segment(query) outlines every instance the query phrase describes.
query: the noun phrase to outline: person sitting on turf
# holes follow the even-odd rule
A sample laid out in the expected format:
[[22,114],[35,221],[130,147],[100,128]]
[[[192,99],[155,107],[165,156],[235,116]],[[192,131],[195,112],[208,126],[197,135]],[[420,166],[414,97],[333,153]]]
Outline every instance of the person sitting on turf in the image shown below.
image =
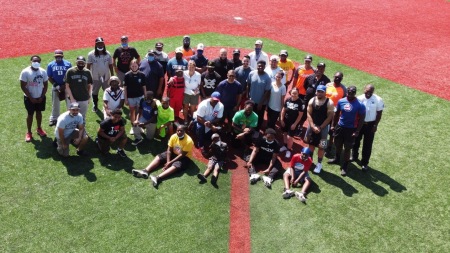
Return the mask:
[[204,100],[200,103],[196,112],[195,111],[196,119],[195,117],[196,127],[197,145],[200,150],[204,153],[205,140],[209,140],[210,136],[212,136],[213,132],[216,132],[220,130],[220,127],[215,126],[222,121],[224,106],[220,101],[221,95],[219,92],[214,92],[211,94],[211,98]]
[[[125,133],[125,122],[121,115],[123,114],[121,109],[114,109],[110,114],[111,116],[106,118],[101,122],[98,130],[96,142],[102,154],[106,154],[109,153],[110,145],[116,142],[118,146],[117,150],[117,154],[123,157],[127,156],[123,149],[125,146],[127,141],[127,137]],[[117,81],[117,87],[119,84]]]
[[249,150],[249,146],[252,145],[252,136],[257,126],[258,116],[253,110],[255,103],[251,100],[246,100],[244,109],[236,112],[232,120],[233,133],[234,139],[233,146],[243,148],[244,152],[244,160]]
[[250,183],[255,184],[260,178],[256,171],[254,164],[264,164],[269,166],[263,172],[267,176],[263,176],[263,180],[266,187],[270,188],[273,181],[278,172],[282,169],[282,165],[278,158],[279,149],[280,149],[278,142],[276,139],[276,132],[273,128],[268,128],[265,132],[265,136],[257,141],[253,150],[247,163],[248,171],[250,178]]
[[146,139],[150,140],[153,139],[156,129],[157,116],[158,112],[157,107],[157,100],[153,98],[153,91],[147,91],[145,98],[142,98],[139,104],[139,110],[136,121],[132,123],[135,139],[132,143],[132,145],[137,145],[143,141],[141,133],[141,128],[145,128]]
[[217,181],[219,173],[219,169],[222,167],[227,156],[228,147],[225,142],[221,141],[220,137],[218,133],[214,133],[211,138],[212,142],[209,150],[212,155],[209,159],[208,163],[207,168],[203,174],[199,173],[197,176],[202,184],[207,182],[207,178],[213,170],[213,175],[211,179],[211,183],[213,186],[217,186]]
[[[168,147],[166,151],[157,155],[153,161],[143,170],[139,170],[133,169],[132,172],[133,176],[146,179],[149,177],[151,178],[151,182],[154,187],[158,186],[162,179],[178,171],[184,170],[188,168],[190,163],[191,163],[192,151],[194,143],[190,136],[185,133],[187,127],[181,124],[177,129],[176,133],[171,136],[168,142]],[[160,164],[164,164],[162,170],[163,172],[158,176],[148,175],[152,172],[157,169]]]
[[[290,166],[283,175],[284,185],[284,191],[282,195],[285,200],[295,195],[301,202],[306,202],[306,192],[310,185],[310,180],[309,171],[312,164],[312,160],[310,156],[312,153],[310,149],[304,146],[300,154],[295,154],[292,158],[290,162]],[[299,183],[303,184],[301,192],[294,192],[290,190],[290,186],[296,187]]]

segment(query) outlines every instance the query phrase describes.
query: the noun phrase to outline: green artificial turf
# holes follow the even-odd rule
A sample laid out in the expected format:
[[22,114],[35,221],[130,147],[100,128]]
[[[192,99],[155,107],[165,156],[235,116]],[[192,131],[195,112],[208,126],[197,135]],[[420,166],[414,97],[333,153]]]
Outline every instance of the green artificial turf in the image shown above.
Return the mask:
[[[0,184],[2,188],[0,198],[0,252],[228,252],[231,171],[220,175],[218,190],[209,184],[199,185],[195,174],[205,169],[205,165],[198,162],[185,173],[178,174],[155,189],[149,184],[149,180],[137,179],[130,175],[131,168],[144,168],[155,155],[164,149],[166,143],[144,142],[137,148],[129,144],[126,148],[128,159],[119,158],[113,151],[106,157],[99,156],[91,139],[87,149],[93,155],[89,158],[78,158],[71,146],[71,158],[61,159],[51,144],[54,128],[47,127],[51,104],[48,98],[42,124],[50,137],[41,139],[36,133],[32,143],[24,143],[26,112],[24,108],[18,77],[21,70],[29,64],[29,56],[0,60],[0,91],[5,97],[0,101],[1,121],[0,149],[2,160],[0,167]],[[275,180],[271,191],[260,183],[250,186],[251,243],[253,252],[444,252],[450,248],[449,197],[447,190],[449,179],[450,150],[448,133],[450,102],[327,60],[314,55],[314,65],[320,60],[327,63],[326,73],[330,78],[336,70],[344,72],[344,83],[357,85],[359,95],[365,83],[373,83],[386,105],[376,138],[369,173],[363,174],[357,166],[351,167],[347,178],[340,177],[338,166],[325,165],[322,174],[312,176],[315,184],[305,206],[296,199],[283,200],[281,196],[283,185],[281,180]],[[192,44],[203,43],[207,46],[226,46],[252,49],[255,38],[239,37],[207,33],[191,35]],[[142,55],[159,40],[164,41],[166,52],[181,44],[182,36],[131,43]],[[272,54],[287,48],[291,59],[300,63],[306,53],[264,38],[264,50]],[[100,116],[88,111],[87,128],[91,137],[96,132]],[[91,48],[65,52],[65,58],[72,61],[79,55],[87,55]],[[52,59],[52,54],[41,55],[43,66]],[[107,45],[111,53],[117,45]]]

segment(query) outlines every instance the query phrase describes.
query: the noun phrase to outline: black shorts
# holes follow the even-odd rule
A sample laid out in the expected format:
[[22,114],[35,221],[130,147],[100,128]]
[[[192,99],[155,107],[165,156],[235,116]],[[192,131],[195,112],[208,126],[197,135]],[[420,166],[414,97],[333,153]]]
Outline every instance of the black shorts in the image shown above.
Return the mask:
[[353,146],[355,141],[355,137],[353,137],[353,134],[356,130],[356,128],[345,128],[338,125],[334,128],[334,133],[333,133],[335,145],[340,145],[344,144],[344,148],[347,149],[351,149]]
[[234,107],[230,107],[232,108],[224,108],[222,120],[225,121],[226,118],[227,120],[227,121],[230,125],[232,122],[232,120],[236,112],[235,110],[234,112]]
[[40,103],[33,104],[28,97],[24,96],[24,102],[25,108],[27,111],[29,115],[31,115],[36,111],[45,111],[46,98],[44,95],[43,101]]
[[297,126],[296,125],[295,130],[291,130],[291,126],[295,123],[295,119],[294,121],[286,120],[284,121],[285,125],[286,126],[282,127],[282,131],[283,133],[287,133],[288,135],[292,137],[295,136],[296,130],[297,130]]
[[[191,162],[190,157],[189,159],[186,155],[179,160],[173,163],[172,166],[173,166],[178,170],[183,170],[187,169],[187,168]],[[165,164],[167,161],[167,151],[164,152],[159,154],[158,155],[159,159]],[[176,155],[172,153],[170,159],[174,159],[177,155]]]

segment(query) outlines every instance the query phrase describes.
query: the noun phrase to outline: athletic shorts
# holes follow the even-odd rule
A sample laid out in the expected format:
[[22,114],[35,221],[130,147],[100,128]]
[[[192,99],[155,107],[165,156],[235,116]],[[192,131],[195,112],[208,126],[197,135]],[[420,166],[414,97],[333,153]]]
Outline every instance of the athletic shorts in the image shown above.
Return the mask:
[[[109,152],[111,144],[109,141],[109,140],[103,138],[99,136],[98,137],[98,146],[101,152],[104,153],[105,153]],[[116,140],[116,142],[120,142],[121,141],[125,138],[127,138],[125,134],[123,134],[120,138]]]
[[[307,180],[311,179],[309,173],[310,172],[306,172],[304,177],[301,179],[300,183],[303,184],[306,178]],[[299,177],[302,172],[301,170],[294,170],[294,180]],[[285,169],[287,170],[283,173],[286,174],[291,175],[292,177],[291,170],[292,169]]]
[[25,109],[27,110],[28,114],[28,115],[32,115],[35,111],[45,111],[46,98],[44,95],[43,101],[40,103],[33,104],[28,97],[24,96],[24,101]]
[[230,107],[232,108],[224,108],[223,115],[223,120],[224,122],[226,118],[227,120],[227,121],[230,125],[232,122],[232,120],[236,112],[235,110],[234,112],[234,107]]
[[129,107],[139,107],[140,101],[143,97],[143,96],[139,97],[133,98],[128,98]]
[[200,104],[199,103],[199,95],[192,95],[184,94],[183,103],[185,105],[189,104],[190,105],[192,106]]
[[338,125],[334,128],[334,133],[333,133],[335,145],[340,145],[343,143],[345,149],[350,149],[354,146],[355,139],[352,134],[356,131],[356,128],[345,128]]
[[[179,160],[171,164],[178,170],[183,170],[187,169],[187,168],[191,162],[190,158],[189,158],[185,156]],[[164,152],[159,154],[158,153],[158,157],[164,165],[167,161],[167,151]],[[172,153],[170,159],[174,159],[177,155],[176,155]]]
[[326,127],[322,129],[320,133],[315,133],[309,125],[308,128],[307,128],[305,136],[305,143],[309,144],[313,146],[325,149],[327,145],[327,138],[329,130],[329,125],[326,126]]
[[210,168],[215,169],[216,164],[218,164],[219,168],[222,168],[224,162],[223,161],[219,161],[215,159],[210,158],[208,162],[207,168]]
[[296,130],[297,132],[297,128],[296,126],[294,130],[291,130],[291,126],[295,123],[295,119],[294,121],[286,120],[285,121],[285,125],[286,126],[282,127],[282,131],[283,133],[287,133],[288,135],[292,137],[295,136]]
[[[65,138],[65,143],[68,145],[66,149],[63,149],[62,146],[61,140],[57,138],[57,150],[59,154],[66,157],[69,156],[69,148],[71,141],[76,139],[79,138],[79,130],[77,129],[75,129],[69,136]],[[86,132],[84,131],[85,136],[86,136]]]

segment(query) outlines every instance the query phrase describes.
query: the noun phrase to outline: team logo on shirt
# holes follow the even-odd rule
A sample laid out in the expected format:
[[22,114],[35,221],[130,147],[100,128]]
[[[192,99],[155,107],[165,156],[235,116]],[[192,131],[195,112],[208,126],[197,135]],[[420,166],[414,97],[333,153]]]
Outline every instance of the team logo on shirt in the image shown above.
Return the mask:
[[351,112],[353,107],[352,106],[350,103],[346,103],[345,105],[344,103],[343,110],[347,112]]
[[298,171],[302,171],[304,169],[304,165],[301,163],[295,163],[294,165],[294,169]]

